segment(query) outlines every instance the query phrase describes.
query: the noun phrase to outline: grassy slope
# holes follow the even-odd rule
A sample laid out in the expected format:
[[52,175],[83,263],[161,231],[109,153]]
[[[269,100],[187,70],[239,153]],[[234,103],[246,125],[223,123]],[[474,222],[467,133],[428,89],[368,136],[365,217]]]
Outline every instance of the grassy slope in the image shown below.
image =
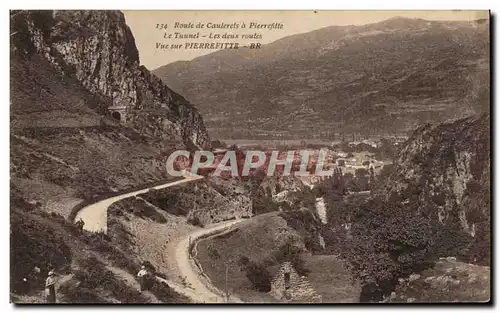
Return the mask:
[[[11,298],[13,302],[21,303],[44,302],[43,293],[44,283],[48,270],[55,268],[59,279],[57,294],[59,303],[102,302],[132,302],[145,303],[151,300],[143,295],[119,278],[109,273],[106,267],[125,267],[133,271],[137,270],[139,265],[135,260],[110,244],[109,240],[105,236],[85,232],[81,233],[61,216],[51,215],[37,209],[32,205],[16,197],[11,204],[11,225],[12,229],[11,242]],[[29,289],[21,282],[23,277],[27,277],[31,285]],[[32,270],[36,265],[42,271],[37,274]],[[135,275],[130,275],[129,279],[134,279]]]
[[[82,200],[104,193],[126,189],[150,182],[168,179],[161,161],[178,142],[176,137],[169,142],[142,135],[98,114],[93,110],[101,100],[84,90],[74,78],[60,76],[45,59],[35,55],[26,60],[12,54],[11,59],[11,139],[10,146],[11,198],[11,222],[13,233],[11,237],[11,284],[13,301],[26,303],[43,301],[43,283],[48,270],[52,268],[63,274],[64,282],[60,287],[58,302],[158,302],[158,298],[168,302],[178,302],[186,299],[161,287],[156,290],[158,297],[151,294],[144,296],[138,292],[134,276],[139,267],[139,260],[136,256],[114,247],[106,236],[78,233],[71,224],[64,221],[73,207]],[[43,270],[36,276],[27,294],[23,290],[22,278],[31,275],[35,265]],[[56,212],[60,214],[49,215],[45,212]],[[93,256],[93,264],[86,262]]]
[[167,175],[161,161],[176,144],[175,138],[170,143],[142,135],[92,111],[90,107],[95,106],[98,100],[80,87],[77,82],[70,77],[61,77],[52,69],[47,61],[35,55],[29,60],[12,59],[11,70],[11,172],[12,186],[20,191],[26,199],[39,201],[49,210],[54,210],[66,217],[70,208],[81,199],[86,199],[101,193],[125,189],[142,184],[167,179]]
[[[229,288],[231,292],[235,293],[245,301],[252,302],[277,302],[267,294],[255,291],[250,282],[245,276],[244,272],[239,270],[238,260],[241,256],[245,256],[254,261],[265,265],[272,273],[277,264],[274,256],[280,246],[286,242],[289,237],[298,245],[304,245],[303,240],[298,233],[289,227],[284,219],[278,216],[278,212],[273,212],[256,216],[250,220],[243,222],[237,226],[236,230],[225,235],[200,241],[197,248],[197,258],[215,286],[225,291],[225,262],[229,262]],[[320,256],[310,255],[305,258],[307,268],[311,271],[308,276],[311,283],[314,287],[324,298],[324,302],[355,302],[359,296],[359,289],[350,282],[348,273],[342,268],[342,263],[331,256]]]
[[176,265],[171,263],[175,261],[173,254],[175,250],[175,244],[178,238],[188,235],[195,227],[189,224],[184,216],[177,216],[160,209],[138,197],[137,198],[125,199],[114,204],[109,208],[108,225],[108,231],[113,243],[132,254],[137,255],[143,260],[149,261],[160,272],[166,275],[168,279],[178,280],[179,273],[175,272]]

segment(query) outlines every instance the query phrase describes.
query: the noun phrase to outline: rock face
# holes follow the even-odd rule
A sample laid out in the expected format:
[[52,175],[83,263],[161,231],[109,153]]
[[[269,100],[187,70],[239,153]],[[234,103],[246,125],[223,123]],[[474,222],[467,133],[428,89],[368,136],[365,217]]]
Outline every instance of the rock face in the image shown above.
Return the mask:
[[[21,12],[15,17],[18,28],[22,28],[32,44],[31,49],[41,54],[63,73],[73,74],[87,90],[105,100],[97,110],[107,115],[109,107],[125,107],[126,119],[121,122],[138,130],[145,134],[168,138],[173,134],[180,135],[187,146],[198,148],[206,148],[211,145],[201,117],[196,109],[184,98],[171,90],[139,63],[139,55],[134,38],[121,11],[38,11],[36,12]],[[26,47],[26,39],[23,43]]]
[[247,218],[252,217],[252,202],[248,195],[232,191],[228,188],[209,179],[204,180],[206,181],[181,186],[180,185],[160,190],[153,190],[148,193],[141,196],[161,209],[176,215],[185,215],[191,223],[196,224],[206,225],[232,219]]
[[420,274],[413,274],[407,279],[401,280],[393,293],[386,299],[382,302],[392,302],[396,303],[403,302],[427,303],[442,302],[486,302],[490,300],[490,267],[480,266],[459,262],[450,257],[448,258],[443,258],[437,262],[434,268],[425,271]]
[[[386,182],[375,190],[373,194],[389,198],[398,195],[401,201],[417,201],[423,212],[432,215],[442,223],[458,223],[463,230],[485,244],[484,249],[489,249],[485,241],[489,242],[490,192],[490,116],[485,114],[455,121],[455,122],[423,126],[416,130],[399,152],[392,175]],[[424,212],[428,208],[432,208],[433,212]]]

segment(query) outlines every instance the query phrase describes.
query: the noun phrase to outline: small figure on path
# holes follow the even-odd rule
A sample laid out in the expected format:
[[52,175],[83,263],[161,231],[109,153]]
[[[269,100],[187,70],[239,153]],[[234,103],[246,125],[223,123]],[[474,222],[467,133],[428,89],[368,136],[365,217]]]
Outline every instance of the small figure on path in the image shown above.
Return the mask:
[[75,224],[77,228],[81,231],[83,231],[83,228],[85,224],[85,222],[80,218]]
[[55,290],[56,276],[54,270],[50,270],[48,274],[45,285],[46,297],[46,302],[49,303],[56,303],[56,294]]
[[147,269],[145,265],[142,265],[140,270],[137,275],[139,279],[140,287],[140,291],[147,290],[151,289],[153,281],[153,276],[151,272]]

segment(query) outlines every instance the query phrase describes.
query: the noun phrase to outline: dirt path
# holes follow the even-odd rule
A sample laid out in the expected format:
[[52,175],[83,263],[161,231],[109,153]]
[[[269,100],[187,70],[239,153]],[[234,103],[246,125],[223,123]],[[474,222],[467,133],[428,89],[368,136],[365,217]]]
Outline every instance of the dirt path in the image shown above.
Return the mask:
[[160,303],[162,302],[158,300],[156,296],[149,291],[144,290],[140,292],[140,285],[138,281],[136,280],[134,276],[122,269],[112,266],[106,266],[106,267],[109,271],[113,272],[114,275],[118,277],[122,280],[129,286],[133,288],[137,291],[138,291],[149,300],[149,303]]
[[224,303],[228,302],[233,303],[243,302],[241,300],[233,296],[226,302],[223,292],[219,290],[206,279],[203,276],[199,271],[199,269],[189,255],[189,249],[190,243],[194,242],[201,237],[205,237],[209,235],[219,233],[240,222],[243,220],[231,220],[233,221],[223,222],[215,224],[210,227],[197,230],[191,233],[177,244],[175,254],[176,262],[180,275],[195,292],[195,296],[193,300],[203,303]]
[[177,181],[156,186],[152,188],[148,188],[124,194],[112,197],[87,206],[81,209],[75,217],[75,221],[81,219],[85,222],[84,229],[93,232],[107,232],[107,217],[108,207],[115,202],[130,197],[135,196],[138,194],[146,192],[151,189],[161,189],[201,179],[204,176],[194,175],[187,175],[184,179]]
[[315,208],[320,219],[323,224],[327,224],[328,220],[327,219],[326,208],[323,196],[319,198],[316,198]]
[[[198,229],[179,239],[180,241],[168,245],[166,250],[175,250],[175,254],[170,251],[164,251],[169,255],[175,256],[171,263],[175,267],[174,271],[182,278],[183,283],[181,284],[172,280],[166,280],[157,276],[157,280],[165,282],[176,291],[190,298],[195,302],[202,303],[212,303],[243,302],[232,295],[227,302],[224,296],[223,292],[219,290],[203,277],[195,263],[189,256],[189,247],[191,242],[195,242],[198,238],[218,233],[241,221],[242,220],[234,220],[226,222],[218,223],[202,229]],[[77,215],[75,220],[82,219],[85,223],[84,229],[93,232],[107,232],[107,211],[109,206],[115,202],[147,191],[151,188],[141,190],[109,198],[83,208]],[[153,189],[162,189],[196,180],[203,178],[203,176],[195,175],[187,175],[184,179],[177,181],[153,187]]]

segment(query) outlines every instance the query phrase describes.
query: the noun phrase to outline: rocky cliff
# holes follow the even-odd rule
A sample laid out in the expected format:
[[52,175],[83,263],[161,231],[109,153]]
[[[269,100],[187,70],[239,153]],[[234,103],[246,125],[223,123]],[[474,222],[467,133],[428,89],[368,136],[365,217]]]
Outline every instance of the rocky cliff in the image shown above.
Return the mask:
[[471,261],[488,263],[486,255],[489,249],[490,213],[490,115],[484,115],[461,119],[453,122],[434,125],[429,124],[418,128],[400,150],[395,161],[394,171],[389,178],[374,191],[375,195],[406,201],[418,202],[422,214],[429,214],[437,219],[442,223],[455,225],[476,239],[476,243],[471,252],[473,255]]
[[[140,66],[134,39],[121,13],[112,11],[62,11],[11,11],[10,45],[10,205],[12,234],[11,265],[11,301],[18,303],[44,302],[44,281],[49,270],[54,269],[61,275],[57,292],[57,303],[190,302],[186,298],[164,287],[145,295],[134,278],[140,267],[138,255],[111,243],[102,236],[78,231],[71,219],[73,208],[83,200],[94,201],[95,197],[172,180],[165,168],[165,160],[173,150],[202,148],[210,145],[202,120],[195,108]],[[120,121],[110,114],[108,107],[120,107],[117,113]],[[92,279],[93,275],[103,278],[98,282]],[[37,273],[32,270],[35,266],[40,269]]]
[[[82,199],[170,179],[165,167],[165,161],[173,150],[207,148],[210,144],[201,116],[189,102],[171,90],[139,64],[139,55],[132,35],[121,12],[111,11],[11,11],[10,39],[10,83],[11,187],[20,192],[25,200],[41,203],[43,209],[67,216],[70,209]],[[118,107],[118,121],[110,115],[110,107]]]
[[26,53],[39,52],[63,74],[72,74],[79,80],[83,87],[103,100],[96,109],[101,113],[108,114],[108,107],[124,107],[121,118],[124,124],[139,130],[145,134],[168,139],[173,134],[180,135],[186,145],[201,148],[209,147],[210,142],[201,117],[197,110],[184,98],[170,89],[144,67],[140,66],[138,50],[135,45],[135,41],[122,13],[118,11],[25,11],[11,13],[13,40],[13,49],[22,50]]

